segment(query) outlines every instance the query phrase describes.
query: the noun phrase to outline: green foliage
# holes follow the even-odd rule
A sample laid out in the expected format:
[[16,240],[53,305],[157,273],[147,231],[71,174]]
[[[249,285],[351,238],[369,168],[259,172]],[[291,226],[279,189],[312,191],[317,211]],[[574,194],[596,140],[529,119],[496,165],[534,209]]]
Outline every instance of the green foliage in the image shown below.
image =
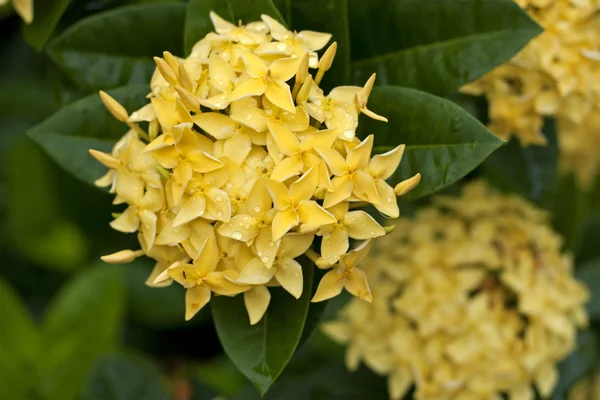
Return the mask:
[[221,17],[235,24],[240,20],[244,23],[260,20],[260,14],[267,14],[283,23],[285,23],[283,18],[271,0],[255,0],[251,2],[244,0],[190,0],[186,13],[184,38],[185,46],[185,54],[188,55],[195,43],[214,30],[212,23],[209,17],[209,12],[214,11]]
[[30,45],[40,51],[52,34],[63,14],[69,4],[69,0],[39,0],[33,1],[34,11],[34,18],[31,24],[24,24],[23,29],[23,34],[24,38]]
[[567,400],[569,397],[569,390],[581,379],[591,372],[597,362],[599,354],[598,340],[594,333],[588,330],[579,333],[576,347],[572,353],[563,361],[558,365],[560,379],[551,398],[553,400]]
[[100,267],[87,270],[68,282],[49,306],[39,327],[32,321],[29,314],[14,292],[4,281],[0,280],[0,316],[11,322],[0,331],[0,347],[3,355],[0,359],[0,377],[3,382],[11,382],[2,389],[10,398],[57,399],[76,399],[81,392],[90,371],[99,355],[115,348],[117,344],[122,322],[125,302],[125,292],[121,276],[116,268]]
[[491,70],[509,59],[542,30],[513,0],[371,0],[367,1],[354,1],[349,9],[350,35],[352,46],[352,79],[355,84],[361,84],[375,71],[378,75],[378,84],[383,85],[399,85],[414,88],[441,95],[447,95]]
[[[67,106],[33,129],[27,132],[58,164],[81,180],[91,184],[106,172],[106,169],[88,154],[88,149],[96,149],[101,151],[110,152],[114,143],[128,130],[125,125],[117,120],[108,112],[96,93]],[[108,91],[108,93],[129,110],[136,110],[146,103],[145,95],[149,92],[147,84],[137,86],[130,86]]]
[[600,257],[588,261],[581,265],[578,265],[575,273],[578,279],[585,283],[588,287],[591,294],[591,298],[587,305],[587,311],[589,316],[592,320],[596,320],[600,318]]
[[301,297],[297,300],[281,288],[270,288],[271,300],[266,313],[260,322],[252,326],[249,323],[242,295],[231,298],[225,297],[216,297],[211,302],[214,320],[218,335],[226,353],[240,370],[263,395],[279,376],[295,352],[302,336],[312,296],[314,267],[307,258],[303,256],[299,259],[303,267],[303,292]]
[[95,366],[90,376],[81,400],[168,400],[170,397],[161,381],[160,371],[152,361],[142,356],[120,354],[112,356],[103,357]]
[[421,183],[406,196],[413,199],[434,193],[463,177],[483,161],[490,153],[501,145],[502,141],[490,133],[483,125],[454,103],[429,94],[411,89],[396,87],[374,88],[370,97],[368,107],[373,111],[388,118],[388,124],[362,117],[358,128],[363,135],[375,133],[375,144],[374,151],[381,153],[387,152],[401,143],[407,144],[399,169],[390,179],[395,184],[418,173],[422,175]]
[[542,205],[549,206],[556,188],[558,173],[557,169],[559,152],[558,147],[558,139],[553,120],[547,120],[543,131],[548,141],[547,146],[538,146],[522,147],[517,139],[513,138],[490,156],[483,164],[484,173],[492,184],[508,191],[516,192]]
[[157,3],[127,6],[97,14],[84,19],[72,26],[50,43],[48,51],[53,60],[80,86],[90,90],[105,89],[124,85],[143,84],[147,86],[155,67],[152,56],[162,56],[162,51],[169,51],[176,55],[182,55],[182,28],[186,7],[180,3]]
[[333,35],[330,43],[337,42],[337,48],[335,60],[331,68],[326,75],[320,86],[326,89],[330,89],[335,86],[348,85],[350,78],[350,45],[348,15],[348,0],[294,0],[291,4],[292,26],[296,31],[309,30],[324,31]]

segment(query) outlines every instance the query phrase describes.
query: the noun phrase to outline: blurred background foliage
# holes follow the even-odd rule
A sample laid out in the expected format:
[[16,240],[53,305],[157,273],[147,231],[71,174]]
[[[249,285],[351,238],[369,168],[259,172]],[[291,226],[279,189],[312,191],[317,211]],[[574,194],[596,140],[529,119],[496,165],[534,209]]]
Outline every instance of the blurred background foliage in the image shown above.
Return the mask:
[[[92,73],[75,83],[54,61],[63,56],[60,40],[42,52],[36,51],[50,34],[42,28],[23,28],[19,18],[3,9],[0,24],[0,214],[0,319],[12,329],[0,328],[0,380],[4,398],[45,400],[98,399],[208,399],[219,395],[234,399],[259,399],[259,395],[224,355],[206,309],[190,322],[183,322],[184,292],[175,286],[158,290],[143,285],[153,265],[145,259],[123,266],[107,266],[99,261],[99,256],[124,248],[135,248],[135,236],[114,233],[108,225],[114,210],[109,195],[74,178],[53,162],[25,132],[64,106],[99,89]],[[470,176],[485,176],[503,190],[521,193],[553,213],[554,227],[566,237],[566,247],[575,254],[578,275],[590,285],[593,295],[589,308],[592,319],[600,317],[600,182],[590,191],[581,191],[570,176],[563,176],[556,170],[557,144],[552,121],[546,121],[545,132],[550,139],[549,147],[523,149],[514,141],[507,143]],[[386,399],[385,380],[364,368],[350,375],[343,365],[343,350],[318,332],[300,350],[265,399]],[[561,366],[561,383],[554,398],[565,399],[569,388],[597,364],[597,325],[581,336],[579,349]],[[87,16],[125,4],[154,3],[150,0],[73,0],[56,26],[55,36]],[[114,85],[145,82],[154,65],[145,59],[114,79]],[[482,100],[452,93],[450,98],[483,121],[487,107]],[[310,26],[310,7],[287,8],[288,1],[275,1],[287,19],[292,14]],[[163,30],[154,29],[155,41],[147,41],[156,53],[166,49],[181,53],[169,45]],[[352,52],[359,59],[368,57],[370,49],[357,40]],[[426,200],[401,204],[404,216]],[[344,298],[329,303],[326,316],[332,316]],[[80,68],[91,64],[85,53],[80,55]],[[175,25],[156,16],[165,30]],[[455,184],[444,191],[450,193],[457,189]],[[348,73],[341,70],[328,79]],[[362,36],[351,30],[352,39]],[[128,34],[128,26],[122,26],[123,34]],[[303,1],[315,5],[317,1]]]

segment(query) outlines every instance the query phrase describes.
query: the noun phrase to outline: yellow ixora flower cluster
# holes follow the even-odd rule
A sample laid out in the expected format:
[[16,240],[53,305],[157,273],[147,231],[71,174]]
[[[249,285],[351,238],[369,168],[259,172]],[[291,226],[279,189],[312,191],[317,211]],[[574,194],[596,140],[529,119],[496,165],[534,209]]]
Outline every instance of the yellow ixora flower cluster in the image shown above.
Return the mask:
[[[386,121],[366,108],[375,75],[363,87],[339,86],[326,95],[318,86],[324,74],[331,66],[337,47],[334,42],[319,60],[316,52],[324,47],[332,35],[310,31],[292,32],[265,14],[262,21],[236,26],[211,13],[215,31],[198,42],[187,59],[180,59],[165,51],[163,58],[155,58],[157,68],[151,83],[150,103],[131,115],[109,95],[101,91],[102,100],[115,117],[132,128],[115,146],[111,154],[90,150],[92,155],[111,170],[96,183],[100,186],[111,186],[111,193],[116,193],[115,204],[125,203],[129,206],[110,225],[121,232],[138,232],[141,250],[125,250],[102,258],[108,262],[127,262],[144,254],[158,261],[147,283],[157,287],[176,281],[186,288],[186,319],[190,319],[211,299],[211,294],[231,296],[243,293],[251,324],[260,321],[270,301],[269,286],[281,286],[297,299],[303,292],[302,266],[294,259],[306,253],[320,268],[333,269],[322,280],[312,301],[321,301],[337,295],[343,289],[370,301],[370,291],[363,273],[355,266],[374,238],[385,235],[385,231],[368,213],[354,208],[371,204],[387,217],[396,218],[399,214],[396,198],[417,185],[420,175],[400,183],[394,190],[386,181],[399,166],[404,145],[371,158],[373,135],[361,140],[355,137],[359,114]],[[322,237],[320,255],[311,248],[316,235]],[[359,248],[349,252],[349,239],[365,241]],[[314,79],[308,68],[317,68]]]
[[478,95],[485,94],[489,102],[490,129],[500,137],[506,139],[512,134],[516,135],[524,146],[545,144],[546,140],[541,131],[544,116],[557,117],[562,169],[574,172],[583,185],[590,184],[600,169],[600,162],[597,155],[600,151],[600,0],[516,0],[546,31],[533,40],[513,59],[477,81],[463,88],[464,92]]
[[34,13],[33,0],[0,0],[0,7],[11,3],[15,10],[23,20],[25,23],[29,24],[33,21]]
[[586,326],[587,318],[583,306],[588,297],[587,289],[573,278],[571,259],[560,252],[561,240],[547,225],[547,215],[519,197],[495,194],[482,181],[465,186],[460,197],[440,196],[433,199],[434,205],[420,210],[413,219],[400,219],[393,232],[377,242],[363,266],[373,290],[372,305],[352,300],[339,314],[337,319],[324,324],[324,329],[332,338],[347,345],[347,366],[353,370],[361,361],[378,373],[388,376],[389,394],[392,399],[400,399],[414,384],[416,399],[502,399],[505,394],[512,400],[535,399],[533,383],[544,399],[551,393],[558,379],[556,365],[574,349],[578,327]]

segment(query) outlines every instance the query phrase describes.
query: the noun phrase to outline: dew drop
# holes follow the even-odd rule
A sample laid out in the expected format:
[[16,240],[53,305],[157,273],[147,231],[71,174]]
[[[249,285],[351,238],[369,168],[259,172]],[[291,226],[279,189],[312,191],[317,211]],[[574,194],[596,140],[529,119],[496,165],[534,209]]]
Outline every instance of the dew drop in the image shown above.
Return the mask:
[[283,51],[287,48],[287,45],[284,43],[278,43],[280,44],[276,44],[278,45],[276,46],[278,50]]
[[222,106],[223,105],[219,102],[215,102],[214,105],[216,108],[221,108]]
[[217,217],[222,217],[223,216],[223,212],[222,211],[218,211],[217,213]]
[[233,186],[231,182],[228,182],[226,185],[227,188],[232,188],[232,186]]
[[261,259],[263,263],[267,263],[269,261],[269,257],[265,257],[267,256],[261,258]]
[[232,238],[236,240],[241,240],[243,236],[242,232],[236,231],[232,234]]
[[223,198],[221,195],[217,195],[216,198],[216,200],[220,202],[221,200],[222,202]]
[[274,242],[273,241],[269,241],[268,244],[270,247],[274,246]]
[[322,105],[322,100],[320,99],[315,99],[313,102],[315,105],[320,106]]
[[350,139],[354,138],[355,134],[356,133],[352,130],[346,130],[345,132],[344,130],[343,136],[348,139]]
[[245,118],[246,121],[249,121],[253,119],[253,116],[250,114],[248,114]]
[[258,251],[257,254],[260,258],[261,257],[263,253],[260,251]]
[[297,277],[300,275],[298,271],[294,271],[294,275]]
[[248,224],[244,224],[244,228],[247,229],[251,228],[250,227],[250,225]]
[[255,212],[260,212],[260,210],[261,210],[259,206],[255,206],[254,209]]
[[393,197],[388,197],[387,200],[387,202],[391,203],[393,201]]

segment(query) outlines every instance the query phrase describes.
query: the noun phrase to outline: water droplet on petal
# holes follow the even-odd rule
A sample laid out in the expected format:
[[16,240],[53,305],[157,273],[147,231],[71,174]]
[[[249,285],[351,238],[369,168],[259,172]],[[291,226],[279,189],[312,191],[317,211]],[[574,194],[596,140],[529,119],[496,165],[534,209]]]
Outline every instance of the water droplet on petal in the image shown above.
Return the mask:
[[260,210],[261,210],[259,206],[255,206],[254,209],[255,212],[260,212]]
[[223,215],[222,211],[218,211],[217,213],[217,217],[222,217]]
[[247,229],[251,228],[250,227],[250,225],[248,224],[244,224],[244,228]]
[[250,114],[248,114],[247,116],[246,114],[245,120],[248,121],[252,120],[253,118],[254,117]]
[[279,51],[284,51],[287,47],[288,46],[284,43],[278,43],[280,44],[276,44],[278,45],[276,46]]
[[233,186],[231,182],[228,182],[226,185],[227,188],[232,188],[232,186]]
[[344,130],[343,136],[348,139],[353,139],[355,135],[355,132],[352,130],[346,130],[345,132]]
[[260,251],[258,251],[257,254],[260,258],[261,257],[263,253]]
[[220,202],[221,200],[222,202],[223,198],[221,195],[217,195],[216,198],[216,200]]
[[274,242],[273,241],[269,241],[268,244],[271,248],[274,244]]
[[267,263],[269,261],[269,257],[265,257],[267,256],[261,258],[261,259],[263,263]]
[[236,240],[241,240],[243,236],[242,232],[236,231],[234,233],[233,231],[232,238]]
[[313,102],[315,105],[320,106],[322,105],[322,100],[320,99],[315,99]]

